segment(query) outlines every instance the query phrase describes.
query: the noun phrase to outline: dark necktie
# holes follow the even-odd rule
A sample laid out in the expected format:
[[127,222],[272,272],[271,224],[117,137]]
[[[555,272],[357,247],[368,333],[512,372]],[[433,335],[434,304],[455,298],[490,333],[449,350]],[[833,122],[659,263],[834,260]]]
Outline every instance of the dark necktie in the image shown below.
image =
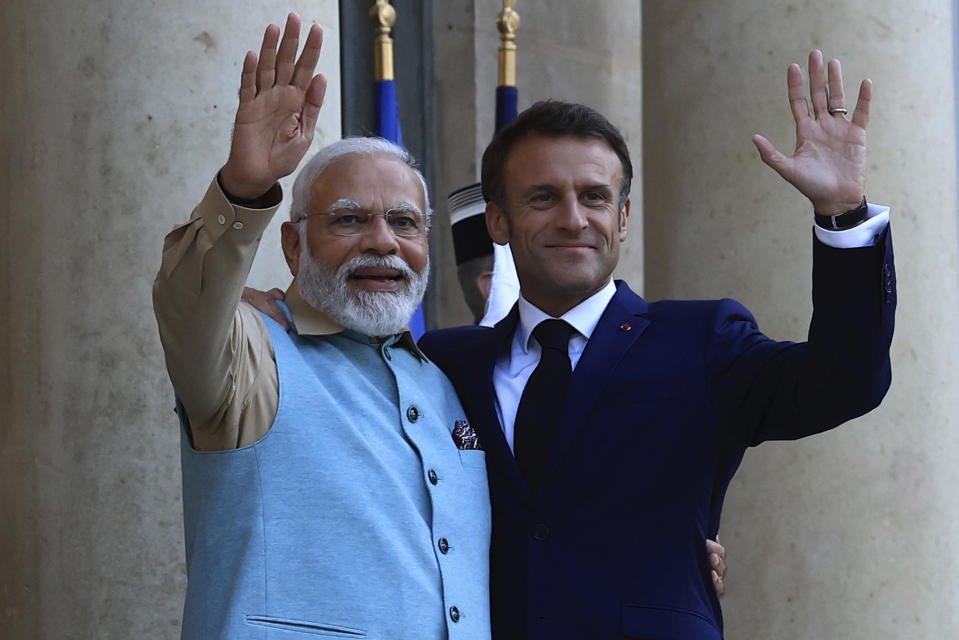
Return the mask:
[[568,354],[568,344],[573,328],[563,320],[551,319],[541,323],[534,329],[533,334],[542,349],[541,359],[528,381],[523,392],[514,424],[514,450],[517,463],[533,496],[537,495],[544,478],[555,432],[560,421],[571,373],[571,366]]

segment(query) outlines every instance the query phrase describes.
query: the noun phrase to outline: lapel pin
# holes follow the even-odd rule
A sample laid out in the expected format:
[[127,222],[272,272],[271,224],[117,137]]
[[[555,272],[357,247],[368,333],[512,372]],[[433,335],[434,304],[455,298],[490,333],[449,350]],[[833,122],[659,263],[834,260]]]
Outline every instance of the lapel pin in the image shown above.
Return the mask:
[[624,323],[620,325],[620,330],[624,332],[628,332],[631,331],[631,325],[628,323]]

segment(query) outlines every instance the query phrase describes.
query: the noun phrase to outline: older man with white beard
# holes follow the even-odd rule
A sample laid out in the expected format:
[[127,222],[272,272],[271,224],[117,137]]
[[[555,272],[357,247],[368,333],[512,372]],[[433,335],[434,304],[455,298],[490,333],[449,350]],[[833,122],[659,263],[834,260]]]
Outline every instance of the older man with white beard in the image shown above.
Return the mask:
[[382,638],[489,638],[489,508],[484,454],[449,381],[417,348],[405,327],[425,288],[428,271],[429,202],[425,183],[405,150],[378,139],[349,139],[332,144],[310,159],[294,184],[291,220],[282,225],[282,248],[294,278],[282,307],[289,330],[239,300],[261,235],[283,197],[277,180],[293,171],[308,149],[325,90],[325,78],[312,75],[323,38],[315,24],[297,61],[299,18],[290,14],[281,44],[277,26],[267,27],[259,57],[249,51],[244,62],[231,154],[190,219],[167,236],[154,289],[155,309],[181,423],[181,448],[188,583],[182,630],[183,638],[377,637]]

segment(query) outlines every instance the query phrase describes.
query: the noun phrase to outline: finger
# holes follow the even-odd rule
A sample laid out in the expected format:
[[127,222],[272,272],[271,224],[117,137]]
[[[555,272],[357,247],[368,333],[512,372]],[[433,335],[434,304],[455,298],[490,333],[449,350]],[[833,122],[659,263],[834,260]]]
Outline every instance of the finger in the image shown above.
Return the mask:
[[324,75],[319,74],[313,78],[307,91],[306,96],[301,114],[301,126],[304,134],[311,140],[313,135],[320,110],[324,101],[327,85],[327,81]]
[[252,51],[248,51],[244,59],[242,68],[239,95],[239,100],[241,104],[252,101],[256,95],[256,74],[257,58],[256,53]]
[[867,127],[869,119],[869,111],[872,94],[872,80],[866,79],[861,84],[855,110],[853,114],[852,123],[864,129]]
[[277,25],[270,24],[266,29],[260,51],[256,74],[256,85],[259,92],[273,86],[275,75],[275,64],[277,43],[279,38],[279,29]]
[[792,170],[791,159],[780,152],[763,136],[755,134],[752,139],[758,150],[763,161],[787,181],[791,182]]
[[842,75],[841,64],[838,59],[833,59],[828,64],[828,109],[845,108],[845,100]]
[[817,119],[828,114],[828,103],[825,70],[823,64],[822,52],[817,49],[809,53],[808,69],[810,93],[814,114]]
[[724,593],[724,582],[722,577],[718,576],[716,572],[712,571],[711,573],[712,577],[712,581],[716,592],[718,596],[722,596]]
[[293,85],[302,90],[306,90],[311,81],[322,48],[323,38],[323,31],[319,24],[313,24],[310,30],[302,53],[296,64],[292,82]]
[[715,571],[720,577],[724,577],[726,572],[726,566],[724,561],[724,557],[720,554],[712,553],[709,559],[711,569]]
[[801,121],[809,118],[810,116],[808,105],[805,95],[801,70],[798,64],[791,64],[787,70],[787,86],[790,109],[797,124]]
[[709,539],[706,540],[706,549],[708,553],[713,554],[721,555],[725,553],[725,549],[718,543],[718,536],[716,541]]
[[265,308],[258,308],[281,326],[288,331],[290,327],[286,318],[282,311],[273,300],[267,300],[265,304]]
[[293,75],[295,58],[298,47],[300,27],[300,19],[298,15],[291,12],[288,16],[276,61],[276,70],[275,85],[279,86],[288,84]]

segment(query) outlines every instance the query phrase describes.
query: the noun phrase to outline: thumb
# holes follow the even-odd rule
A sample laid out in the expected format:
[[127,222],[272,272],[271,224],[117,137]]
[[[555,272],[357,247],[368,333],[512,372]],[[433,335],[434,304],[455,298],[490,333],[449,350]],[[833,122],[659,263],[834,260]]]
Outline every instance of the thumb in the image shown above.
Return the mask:
[[785,179],[791,182],[792,166],[791,159],[777,150],[771,142],[759,134],[754,134],[752,139],[763,161]]

